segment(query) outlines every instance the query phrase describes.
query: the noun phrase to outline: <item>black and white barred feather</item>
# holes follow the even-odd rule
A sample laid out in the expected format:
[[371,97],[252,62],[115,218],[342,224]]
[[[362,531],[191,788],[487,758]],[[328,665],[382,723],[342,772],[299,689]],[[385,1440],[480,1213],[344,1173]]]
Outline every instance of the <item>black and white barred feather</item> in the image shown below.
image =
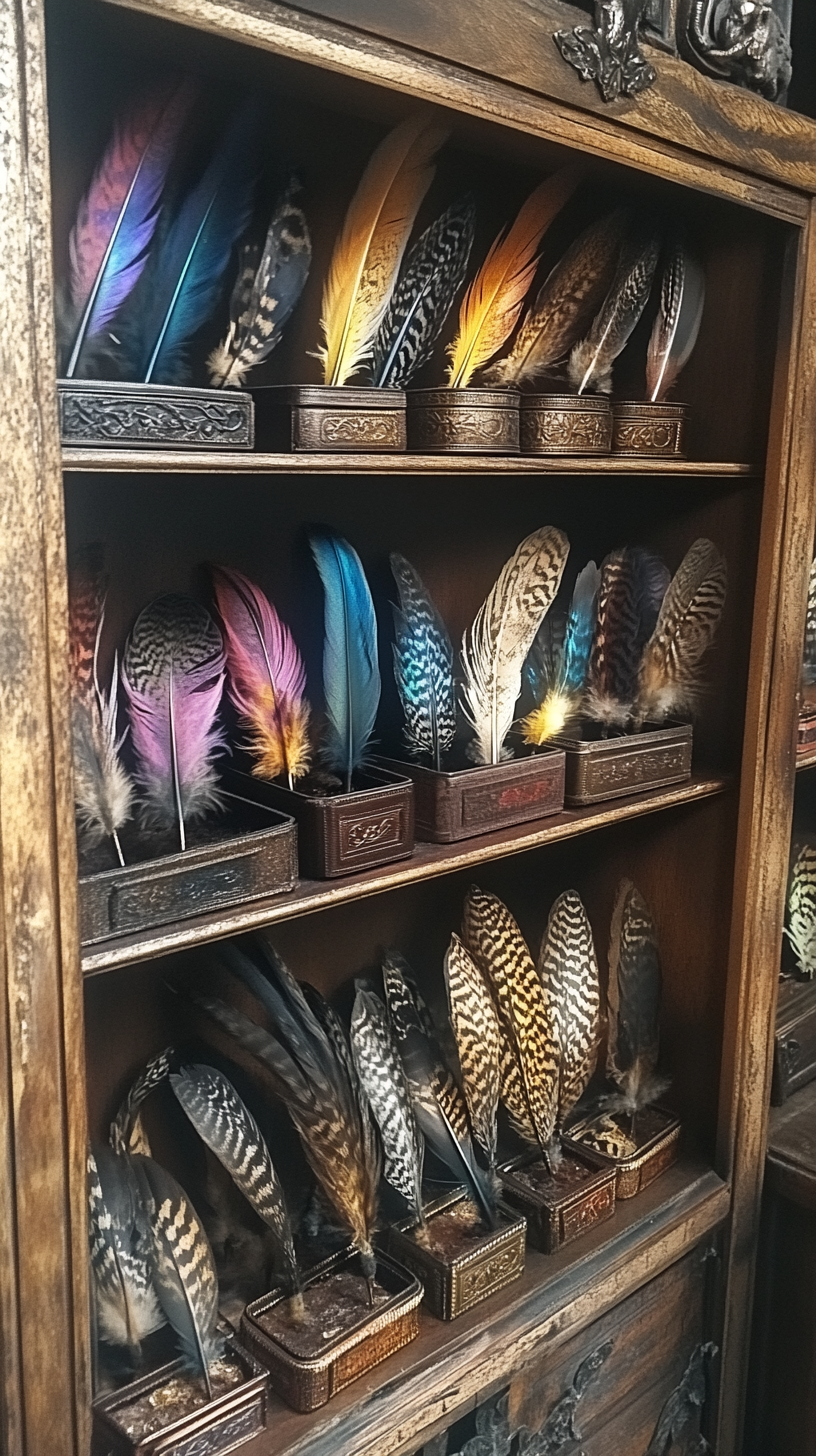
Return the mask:
[[583,1093],[595,1069],[600,1028],[600,993],[598,967],[591,927],[581,899],[575,891],[565,891],[552,906],[540,950],[538,971],[555,1014],[559,1046],[558,1098],[556,1132],[560,1132],[566,1118]]
[[816,682],[816,556],[811,564],[809,575],[803,656],[802,683],[809,686]]
[[150,1096],[168,1078],[173,1049],[167,1048],[148,1062],[132,1084],[118,1110],[110,1130],[110,1141],[114,1151],[150,1155],[151,1151],[141,1116],[143,1105]]
[[796,852],[791,867],[788,886],[785,933],[792,948],[800,974],[807,979],[812,979],[816,973],[816,847],[806,841]]
[[500,1092],[501,1035],[497,1013],[486,979],[466,947],[457,935],[453,933],[445,960],[445,974],[451,1023],[456,1040],[464,1090],[474,1135],[487,1158],[491,1170],[495,1167],[497,1154],[497,1117]]
[[644,649],[639,671],[634,715],[636,722],[660,722],[669,717],[689,717],[694,714],[700,697],[700,664],[712,644],[725,602],[727,583],[727,564],[711,540],[699,538],[690,547],[665,592],[654,629]]
[[400,598],[399,608],[394,608],[395,640],[393,648],[395,677],[404,716],[404,735],[406,746],[413,756],[426,756],[437,770],[441,769],[442,760],[453,744],[456,728],[456,711],[453,669],[453,648],[445,626],[423,582],[411,563],[397,553],[391,553],[390,564]]
[[377,994],[358,988],[355,998],[351,1024],[351,1048],[357,1073],[380,1131],[383,1146],[385,1179],[404,1197],[418,1222],[423,1218],[422,1192],[423,1141],[417,1125],[402,1064],[384,1006]]
[[97,1330],[100,1338],[107,1344],[127,1348],[133,1365],[138,1364],[141,1342],[166,1322],[154,1290],[149,1261],[149,1238],[146,1214],[132,1167],[128,1158],[103,1146],[87,1153],[90,1258]]

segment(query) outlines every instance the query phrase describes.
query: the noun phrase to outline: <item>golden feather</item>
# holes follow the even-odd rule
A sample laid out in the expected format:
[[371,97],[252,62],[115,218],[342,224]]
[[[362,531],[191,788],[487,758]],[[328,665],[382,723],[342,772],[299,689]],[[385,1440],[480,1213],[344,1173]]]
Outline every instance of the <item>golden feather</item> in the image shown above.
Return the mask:
[[369,359],[398,274],[403,254],[418,210],[435,173],[430,161],[448,133],[430,122],[425,111],[406,120],[384,138],[371,157],[347,211],[342,230],[334,250],[324,290],[320,325],[324,341],[317,354],[324,364],[324,382],[332,387],[345,384]]
[[458,334],[449,349],[448,387],[465,389],[476,371],[486,365],[505,343],[515,327],[538,265],[537,252],[542,236],[576,189],[583,175],[581,166],[571,165],[561,169],[538,186],[526,200],[512,225],[494,241],[481,268],[465,294],[460,309]]
[[497,1143],[497,1114],[500,1091],[500,1064],[501,1036],[497,1014],[488,985],[480,969],[459,937],[453,934],[445,959],[445,971],[451,1023],[456,1040],[464,1091],[474,1135],[487,1157],[491,1168],[495,1166]]

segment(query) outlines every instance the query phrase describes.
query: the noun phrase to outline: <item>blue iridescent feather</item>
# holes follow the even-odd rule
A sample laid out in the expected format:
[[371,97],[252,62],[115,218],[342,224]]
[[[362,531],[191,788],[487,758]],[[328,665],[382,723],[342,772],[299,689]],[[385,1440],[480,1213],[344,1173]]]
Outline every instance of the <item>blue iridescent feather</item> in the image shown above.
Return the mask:
[[350,791],[353,772],[361,766],[372,735],[380,699],[381,683],[377,653],[377,632],[374,606],[359,556],[346,540],[325,528],[310,532],[309,543],[324,588],[324,630],[323,683],[327,725],[324,755],[327,766],[343,778],[346,791]]
[[407,748],[412,755],[429,757],[436,769],[440,770],[443,757],[451,748],[456,730],[455,699],[453,672],[453,649],[446,629],[419,575],[408,561],[397,553],[391,553],[390,562],[400,599],[400,607],[394,608],[395,640],[393,649],[395,678],[404,714],[404,735]]

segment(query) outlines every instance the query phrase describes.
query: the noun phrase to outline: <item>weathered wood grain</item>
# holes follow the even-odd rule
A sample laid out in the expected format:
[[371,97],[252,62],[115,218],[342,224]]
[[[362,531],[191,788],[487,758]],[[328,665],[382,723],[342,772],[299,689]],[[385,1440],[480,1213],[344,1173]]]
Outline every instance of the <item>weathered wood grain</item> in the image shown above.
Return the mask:
[[596,459],[590,457],[456,456],[416,455],[395,456],[361,455],[307,455],[252,453],[112,450],[64,448],[63,469],[67,472],[120,473],[138,474],[148,471],[160,471],[166,474],[249,474],[358,476],[362,474],[390,476],[432,475],[538,475],[681,476],[691,478],[750,478],[760,475],[760,467],[745,463],[717,462],[612,456]]

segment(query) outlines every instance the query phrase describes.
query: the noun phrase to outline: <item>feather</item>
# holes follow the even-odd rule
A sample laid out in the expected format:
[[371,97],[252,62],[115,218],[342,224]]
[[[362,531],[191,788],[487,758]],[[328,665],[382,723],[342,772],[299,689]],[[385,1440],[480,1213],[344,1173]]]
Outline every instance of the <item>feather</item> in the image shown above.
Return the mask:
[[167,1320],[178,1336],[185,1362],[192,1371],[201,1371],[209,1399],[213,1399],[209,1365],[222,1354],[223,1342],[217,1331],[218,1307],[218,1279],[213,1256],[208,1240],[185,1191],[170,1174],[151,1158],[138,1155],[133,1161],[143,1200],[149,1216],[151,1271],[158,1298]]
[[453,744],[456,728],[452,646],[446,629],[418,573],[406,559],[397,553],[391,553],[390,562],[400,599],[399,609],[394,608],[395,640],[393,648],[395,677],[404,716],[404,739],[409,752],[415,756],[428,756],[436,770],[441,770],[442,760]]
[[127,1347],[134,1365],[139,1362],[141,1342],[166,1323],[154,1291],[149,1264],[149,1242],[146,1217],[133,1169],[128,1159],[103,1146],[94,1152],[88,1149],[89,1242],[94,1298],[99,1335],[108,1344]]
[[515,327],[538,265],[537,251],[543,235],[576,189],[583,176],[583,169],[577,164],[562,168],[534,189],[521,208],[513,224],[496,238],[461,303],[457,335],[449,349],[448,387],[466,388],[477,370],[485,366],[503,346]]
[[796,957],[796,963],[801,975],[812,980],[816,971],[816,848],[805,842],[798,851],[792,865],[788,884],[785,933]]
[[[290,1294],[298,1294],[302,1285],[295,1254],[292,1229],[282,1186],[258,1124],[227,1078],[214,1068],[202,1065],[184,1066],[179,1073],[170,1075],[170,1083],[177,1099],[202,1140],[224,1167],[258,1216],[272,1233]],[[293,1313],[302,1316],[302,1294]]]
[[[496,1227],[493,1193],[476,1161],[465,1115],[465,1127],[454,1127],[449,1111],[456,1102],[464,1109],[461,1095],[449,1071],[441,1060],[437,1047],[426,1035],[409,986],[403,977],[399,958],[390,955],[383,962],[383,975],[390,1018],[398,1046],[418,1125],[432,1151],[464,1186],[490,1228]],[[457,1096],[451,1098],[451,1083]]]
[[513,916],[499,898],[472,887],[466,898],[464,917],[464,941],[491,987],[498,1010],[504,1045],[501,1069],[501,1096],[514,1128],[527,1142],[537,1142],[546,1153],[553,1137],[558,1107],[559,1043],[556,1013]]
[[571,349],[568,370],[570,382],[579,395],[590,389],[602,393],[610,393],[612,386],[612,365],[624,348],[641,317],[649,297],[660,251],[660,238],[653,228],[642,224],[623,242],[616,271],[606,297],[585,338]]
[[351,1045],[356,1071],[380,1131],[384,1154],[384,1176],[407,1202],[417,1222],[423,1223],[422,1178],[424,1146],[416,1121],[401,1061],[382,1001],[373,992],[357,989],[351,1023]]
[[625,727],[633,713],[635,697],[638,689],[638,673],[644,646],[656,623],[661,604],[669,583],[669,572],[660,560],[641,548],[626,547],[613,552],[602,562],[595,625],[589,661],[585,713],[605,727]]
[[497,1119],[500,1084],[501,1036],[497,1014],[485,978],[459,937],[453,933],[445,960],[445,974],[451,1023],[456,1040],[464,1090],[474,1136],[487,1157],[491,1172],[495,1168],[497,1152]]
[[610,929],[609,974],[607,995],[608,1015],[607,1074],[619,1089],[619,1096],[609,1103],[633,1115],[661,1095],[669,1083],[657,1074],[659,1051],[659,1016],[662,982],[660,958],[655,927],[647,905],[634,885],[624,879],[619,886]]
[[270,780],[286,774],[289,787],[306,774],[311,763],[308,733],[309,707],[304,696],[306,681],[304,664],[290,632],[264,594],[241,573],[222,567],[210,568],[219,616],[223,626],[229,696],[241,717],[251,730],[249,749],[257,760],[252,771],[257,777]]
[[220,633],[207,612],[191,598],[169,593],[154,599],[139,615],[127,642],[122,665],[122,679],[130,710],[132,740],[137,762],[137,776],[145,793],[141,809],[143,824],[165,829],[177,824],[182,851],[186,848],[186,825],[221,807],[213,758],[225,739],[216,721],[225,675],[225,655]]
[[444,1111],[447,1120],[457,1138],[467,1140],[470,1131],[467,1107],[461,1091],[444,1058],[430,1012],[418,989],[411,970],[404,958],[392,950],[383,960],[382,972],[390,1021],[399,1047],[413,1030],[418,1032],[426,1042],[433,1069],[429,1075],[433,1095]]
[[699,669],[702,659],[712,644],[725,602],[727,579],[726,562],[711,541],[700,537],[690,547],[665,592],[656,624],[644,650],[638,678],[635,717],[638,722],[660,722],[671,716],[694,715],[701,692]]
[[803,685],[809,686],[816,682],[816,558],[814,558],[809,571],[803,658],[803,666],[802,677]]
[[555,735],[563,732],[579,714],[583,698],[594,631],[600,576],[596,563],[592,560],[579,572],[573,593],[563,641],[557,649],[544,652],[539,645],[542,632],[546,633],[551,618],[546,618],[532,646],[527,670],[536,696],[537,706],[522,722],[524,742],[538,747]]
[[508,356],[492,365],[482,378],[485,384],[516,388],[537,383],[561,360],[581,337],[602,304],[611,284],[628,217],[625,209],[618,209],[589,226],[574,242],[547,277],[526,315]]
[[248,372],[264,361],[279,343],[284,327],[300,298],[308,278],[312,253],[311,241],[304,213],[292,200],[298,184],[292,182],[279,200],[273,212],[262,251],[247,243],[240,251],[238,276],[230,302],[230,324],[226,339],[212,353],[207,362],[211,386],[241,388]]
[[171,1059],[173,1054],[172,1048],[167,1048],[149,1061],[131,1086],[118,1111],[110,1130],[110,1142],[115,1152],[129,1154],[138,1153],[150,1156],[151,1150],[141,1117],[141,1110],[146,1100],[169,1076]]
[[113,136],[82,199],[69,240],[71,322],[76,325],[65,373],[70,378],[81,372],[83,348],[106,328],[136,285],[144,269],[160,213],[161,199],[169,167],[174,158],[179,137],[195,97],[196,88],[187,80],[140,101],[123,112],[115,124]]
[[580,897],[573,891],[567,891],[558,898],[551,909],[539,956],[538,969],[547,997],[555,1012],[559,1047],[558,1107],[556,1129],[559,1134],[567,1116],[584,1092],[595,1068],[600,1030],[600,992],[597,960],[590,923]]
[[259,119],[257,103],[248,101],[235,113],[199,182],[190,190],[151,256],[151,267],[144,273],[138,293],[132,296],[127,323],[122,332],[124,361],[129,377],[145,382],[180,384],[188,381],[187,345],[196,332],[209,318],[220,297],[224,275],[235,244],[250,220],[256,170],[255,136]]
[[477,763],[496,764],[501,761],[505,740],[513,723],[515,705],[521,691],[523,665],[542,622],[557,593],[569,550],[568,538],[555,527],[544,527],[525,538],[503,569],[462,643],[463,689],[463,708],[474,733],[473,755]]
[[422,234],[408,256],[378,333],[372,363],[372,381],[376,387],[405,388],[417,372],[430,358],[435,344],[443,328],[456,294],[464,280],[474,239],[476,214],[474,198],[467,196],[452,205]]
[[317,354],[323,363],[325,385],[337,386],[347,383],[370,358],[388,305],[415,217],[435,173],[431,160],[448,134],[430,121],[425,111],[404,121],[385,137],[372,155],[347,211],[342,231],[336,242],[324,290],[320,326],[324,341]]
[[693,352],[699,332],[705,300],[705,276],[700,265],[687,251],[681,243],[676,242],[665,266],[661,284],[660,309],[654,324],[647,353],[646,378],[648,399],[654,403],[665,398]]
[[324,588],[324,628],[323,685],[327,719],[327,731],[324,753],[328,766],[344,778],[346,791],[350,791],[354,771],[360,767],[372,735],[380,699],[381,683],[377,652],[377,630],[373,602],[359,556],[347,541],[327,529],[310,532],[309,543]]

